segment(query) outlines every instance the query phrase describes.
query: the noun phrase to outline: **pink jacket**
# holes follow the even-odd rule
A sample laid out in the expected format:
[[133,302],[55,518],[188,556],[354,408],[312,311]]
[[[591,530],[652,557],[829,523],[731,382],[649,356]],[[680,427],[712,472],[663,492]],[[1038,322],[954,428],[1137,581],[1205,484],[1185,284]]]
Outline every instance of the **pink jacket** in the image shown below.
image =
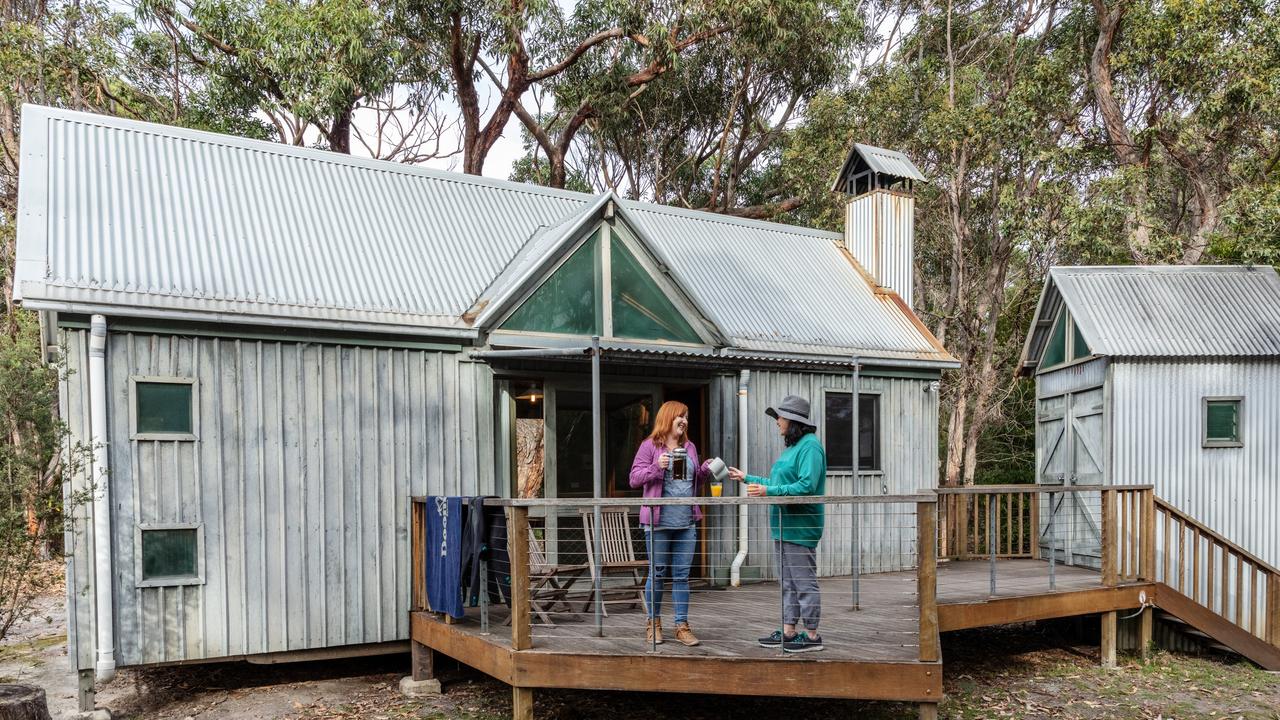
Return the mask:
[[[631,488],[643,488],[643,498],[661,498],[665,472],[659,464],[660,457],[666,450],[665,446],[646,438],[637,450],[630,473],[629,480]],[[695,469],[693,477],[693,490],[695,496],[701,496],[704,485],[711,473],[709,469],[702,466],[696,448],[692,442],[686,441],[685,446],[688,461]],[[658,523],[661,507],[642,506],[640,512],[640,524],[651,525]],[[702,520],[702,513],[699,506],[693,505],[693,515],[696,522]]]

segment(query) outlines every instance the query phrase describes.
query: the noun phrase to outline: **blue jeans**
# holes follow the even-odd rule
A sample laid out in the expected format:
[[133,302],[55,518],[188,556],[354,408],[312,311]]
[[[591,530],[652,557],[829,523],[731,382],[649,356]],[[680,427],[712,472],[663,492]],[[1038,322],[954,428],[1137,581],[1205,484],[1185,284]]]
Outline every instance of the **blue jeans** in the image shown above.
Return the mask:
[[[653,570],[645,584],[645,595],[651,617],[660,619],[662,597],[666,581],[670,578],[675,609],[675,623],[688,623],[689,579],[690,567],[696,542],[696,528],[692,526],[685,528],[664,528],[650,529],[646,534]],[[657,588],[655,596],[654,587],[655,579]]]

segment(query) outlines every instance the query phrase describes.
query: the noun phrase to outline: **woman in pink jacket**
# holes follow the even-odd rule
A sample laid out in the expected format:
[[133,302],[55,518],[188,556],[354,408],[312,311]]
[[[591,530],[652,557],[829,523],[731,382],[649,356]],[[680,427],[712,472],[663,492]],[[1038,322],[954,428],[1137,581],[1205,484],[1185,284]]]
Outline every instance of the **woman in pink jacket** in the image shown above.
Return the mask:
[[[646,642],[662,644],[661,605],[665,580],[671,579],[675,613],[676,640],[687,646],[700,644],[688,624],[689,574],[696,543],[696,524],[703,517],[698,505],[671,505],[655,507],[641,506],[640,523],[645,528],[654,570],[646,582],[645,593],[649,611],[646,633]],[[636,454],[630,473],[630,486],[643,489],[643,497],[698,497],[710,473],[707,463],[700,463],[696,448],[687,438],[688,407],[681,402],[667,401],[658,410],[652,434],[642,442]],[[683,450],[684,462],[679,462]]]

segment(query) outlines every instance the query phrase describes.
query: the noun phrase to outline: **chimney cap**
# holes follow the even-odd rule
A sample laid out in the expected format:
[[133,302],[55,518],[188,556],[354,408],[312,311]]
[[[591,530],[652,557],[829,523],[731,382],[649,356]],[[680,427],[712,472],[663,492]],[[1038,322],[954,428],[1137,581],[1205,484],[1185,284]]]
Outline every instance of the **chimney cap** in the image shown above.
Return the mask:
[[850,180],[856,176],[867,175],[881,176],[886,182],[877,185],[883,187],[902,180],[927,182],[927,179],[904,153],[859,143],[854,143],[850,149],[832,187],[832,191],[848,192],[853,195]]

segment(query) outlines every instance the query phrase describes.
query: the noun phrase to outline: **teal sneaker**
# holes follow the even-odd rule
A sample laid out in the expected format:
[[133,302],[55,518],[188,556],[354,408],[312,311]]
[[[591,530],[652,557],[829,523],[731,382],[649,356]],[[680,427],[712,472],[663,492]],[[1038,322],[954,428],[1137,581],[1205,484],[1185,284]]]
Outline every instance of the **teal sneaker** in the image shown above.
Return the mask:
[[789,653],[799,653],[819,651],[823,650],[824,648],[821,638],[812,638],[805,632],[800,632],[792,638],[788,639],[783,642],[783,651]]

